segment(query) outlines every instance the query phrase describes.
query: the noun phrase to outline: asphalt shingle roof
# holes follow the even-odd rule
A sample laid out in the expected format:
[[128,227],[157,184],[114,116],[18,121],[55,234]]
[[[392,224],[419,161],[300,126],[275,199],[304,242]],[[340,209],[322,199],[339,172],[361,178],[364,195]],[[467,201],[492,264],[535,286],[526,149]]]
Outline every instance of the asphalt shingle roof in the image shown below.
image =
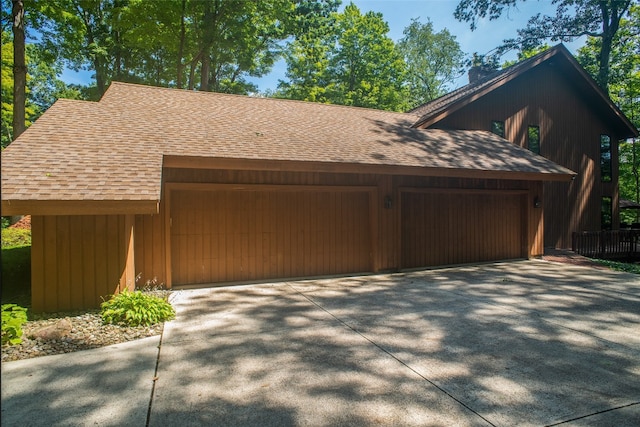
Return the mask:
[[572,172],[488,132],[455,130],[424,130],[411,128],[419,115],[305,102],[179,90],[113,82],[100,102],[59,100],[35,123],[2,153],[2,200],[133,200],[148,201],[160,199],[163,156],[183,156],[225,159],[250,159],[378,166],[442,168],[452,171],[485,171],[539,175],[536,179],[571,174]]

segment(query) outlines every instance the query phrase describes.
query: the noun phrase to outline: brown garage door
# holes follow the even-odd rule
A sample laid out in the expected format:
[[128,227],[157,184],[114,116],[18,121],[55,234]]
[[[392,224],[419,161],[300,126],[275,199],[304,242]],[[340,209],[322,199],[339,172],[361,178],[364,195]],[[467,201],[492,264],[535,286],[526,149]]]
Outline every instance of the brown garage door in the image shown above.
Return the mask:
[[523,212],[524,207],[523,196],[517,194],[465,193],[456,193],[450,194],[438,193],[402,192],[402,265],[406,268],[519,258],[526,257],[526,248],[523,244],[525,219]]
[[173,191],[171,197],[171,255],[173,284],[193,284],[311,276],[370,271],[372,267],[368,193],[352,191],[288,190],[254,190],[188,191]]

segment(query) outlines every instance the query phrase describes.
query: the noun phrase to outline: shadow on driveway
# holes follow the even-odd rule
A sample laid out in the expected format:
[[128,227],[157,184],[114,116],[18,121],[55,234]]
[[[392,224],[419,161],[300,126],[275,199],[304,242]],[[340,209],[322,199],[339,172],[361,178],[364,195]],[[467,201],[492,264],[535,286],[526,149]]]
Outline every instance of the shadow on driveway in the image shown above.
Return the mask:
[[165,326],[159,361],[159,371],[149,425],[444,425],[640,425],[640,280],[638,276],[540,261],[525,261],[385,275],[275,283],[249,286],[179,291],[172,296],[179,317]]

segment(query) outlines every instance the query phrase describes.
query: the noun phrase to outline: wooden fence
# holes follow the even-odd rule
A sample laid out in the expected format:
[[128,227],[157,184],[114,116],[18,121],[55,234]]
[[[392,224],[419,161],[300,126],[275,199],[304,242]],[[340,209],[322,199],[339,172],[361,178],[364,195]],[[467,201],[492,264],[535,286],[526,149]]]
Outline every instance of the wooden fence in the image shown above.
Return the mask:
[[633,229],[631,230],[612,230],[596,232],[574,232],[572,236],[572,250],[577,253],[588,257],[604,259],[633,260],[640,260],[640,230]]

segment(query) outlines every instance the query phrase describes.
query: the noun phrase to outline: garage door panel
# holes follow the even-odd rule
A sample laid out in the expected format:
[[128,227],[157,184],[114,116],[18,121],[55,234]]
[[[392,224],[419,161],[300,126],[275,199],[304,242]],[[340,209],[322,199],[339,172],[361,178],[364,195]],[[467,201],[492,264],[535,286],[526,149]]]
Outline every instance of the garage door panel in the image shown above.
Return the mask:
[[521,196],[510,194],[451,194],[435,193],[403,192],[401,197],[402,221],[401,231],[402,247],[402,267],[407,268],[519,258],[524,256],[522,243],[524,238],[523,217],[522,213],[523,205]]
[[289,191],[270,191],[252,190],[244,191],[222,190],[218,191],[173,191],[171,199],[171,216],[172,278],[174,284],[208,283],[362,272],[371,271],[369,204],[369,192]]

